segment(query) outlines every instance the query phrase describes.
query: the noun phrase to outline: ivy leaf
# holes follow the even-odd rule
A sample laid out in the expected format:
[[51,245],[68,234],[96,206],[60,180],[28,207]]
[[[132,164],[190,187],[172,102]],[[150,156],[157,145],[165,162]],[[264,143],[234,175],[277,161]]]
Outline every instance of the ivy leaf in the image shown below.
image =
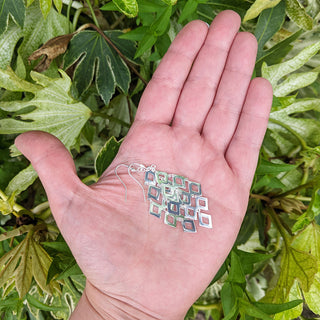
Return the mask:
[[[71,79],[62,71],[60,71],[62,78],[52,79],[35,72],[31,72],[31,78],[39,84],[34,85],[20,79],[20,86],[17,86],[16,91],[28,91],[34,93],[34,98],[29,101],[20,101],[0,102],[1,109],[18,114],[24,109],[28,107],[35,107],[35,110],[19,115],[19,119],[10,118],[10,119],[0,119],[0,134],[20,133],[32,130],[40,130],[48,132],[56,136],[64,143],[68,149],[74,146],[82,128],[91,115],[91,111],[82,103],[74,100],[69,93],[71,85]],[[0,86],[11,90],[19,79],[16,75],[15,78],[10,78],[13,72],[9,69],[8,71],[0,71]],[[8,82],[2,81],[7,78]]]
[[40,9],[38,1],[34,2],[27,10],[25,24],[23,30],[23,40],[20,46],[19,45],[18,53],[22,58],[25,64],[26,64],[29,56],[43,44],[49,40],[55,37],[69,33],[70,22],[65,16],[57,13],[52,7],[45,20]]
[[256,0],[249,9],[246,14],[243,20],[244,22],[256,18],[263,10],[274,7],[282,0],[267,0],[269,1],[261,0]]
[[[75,35],[70,42],[69,49],[64,57],[64,67],[67,68],[76,62],[78,62],[74,74],[74,83],[79,95],[85,92],[91,84],[94,78],[97,90],[106,104],[108,104],[117,86],[124,92],[127,93],[130,81],[130,73],[128,67],[115,50],[109,46],[103,37],[98,32],[86,30]],[[121,40],[123,41],[128,42],[128,40]],[[108,32],[104,34],[108,36]]]
[[297,249],[291,246],[286,245],[283,249],[282,254],[280,267],[281,271],[276,285],[274,289],[270,290],[265,297],[264,302],[281,303],[287,302],[291,288],[293,287],[295,280],[299,280],[298,281],[303,291],[305,292],[309,290],[313,282],[314,277],[318,270],[317,265],[317,259],[312,255],[306,252]]
[[[62,78],[52,79],[32,71],[31,76],[37,84],[33,84],[23,80],[16,76],[12,70],[10,69],[4,71],[0,69],[0,86],[8,90],[25,92],[33,92],[34,98],[29,101],[12,101],[0,103],[0,108],[14,114],[14,118],[0,119],[0,134],[20,133],[32,130],[39,130],[48,132],[54,135],[63,142],[68,149],[71,149],[76,143],[82,128],[91,115],[91,111],[82,103],[74,100],[69,94],[71,83],[70,78],[62,71],[60,71]],[[30,165],[11,180],[6,190],[6,194],[18,194],[34,182],[37,176],[31,165]]]
[[30,232],[23,241],[6,254],[0,259],[0,265],[2,269],[0,273],[0,287],[7,283],[10,278],[14,277],[15,286],[20,298],[24,297],[30,288],[33,277],[42,290],[50,294],[53,294],[53,292],[59,290],[58,284],[53,282],[48,285],[46,283],[46,279],[49,267],[51,263],[51,258],[41,246],[33,240]]
[[0,16],[0,35],[7,29],[9,21],[9,15],[14,21],[18,26],[23,27],[25,18],[25,7],[23,1],[24,0],[0,0],[0,9],[1,7]]
[[96,158],[95,163],[95,169],[98,176],[99,177],[101,176],[103,172],[107,169],[116,155],[118,151],[121,144],[121,141],[118,142],[114,137],[111,137],[99,152]]
[[118,9],[130,18],[137,16],[138,12],[138,4],[136,0],[112,0]]
[[286,0],[286,8],[287,14],[291,20],[295,22],[297,25],[305,30],[312,30],[313,26],[313,22],[312,18],[308,15],[299,0]]

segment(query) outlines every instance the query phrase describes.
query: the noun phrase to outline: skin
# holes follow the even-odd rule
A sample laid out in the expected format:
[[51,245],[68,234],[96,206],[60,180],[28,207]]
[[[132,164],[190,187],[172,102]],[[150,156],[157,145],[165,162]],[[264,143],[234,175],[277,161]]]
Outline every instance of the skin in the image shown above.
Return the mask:
[[[87,279],[86,289],[71,319],[182,319],[191,305],[202,293],[219,269],[233,245],[245,214],[251,185],[261,145],[267,125],[269,112],[272,101],[272,87],[267,80],[260,78],[251,79],[256,57],[257,43],[253,34],[238,31],[241,19],[234,11],[224,11],[217,16],[209,28],[203,21],[192,21],[178,34],[145,90],[134,122],[115,159],[95,185],[87,186],[78,179],[72,158],[61,142],[51,135],[41,132],[30,132],[20,135],[16,140],[16,146],[31,162],[37,171],[46,191],[55,220]],[[197,227],[197,234],[184,233],[180,224],[174,229],[148,213],[148,202],[144,202],[141,188],[128,175],[124,167],[119,168],[118,172],[128,191],[126,202],[124,188],[114,171],[118,164],[129,164],[135,162],[147,165],[155,164],[158,170],[182,175],[202,184],[202,194],[209,199],[209,213],[212,217],[213,229]],[[143,173],[134,175],[143,184]]]

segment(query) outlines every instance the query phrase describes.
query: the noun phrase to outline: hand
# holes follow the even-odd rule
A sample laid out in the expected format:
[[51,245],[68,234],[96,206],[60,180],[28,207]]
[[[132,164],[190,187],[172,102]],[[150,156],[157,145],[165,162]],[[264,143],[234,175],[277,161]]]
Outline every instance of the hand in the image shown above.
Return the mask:
[[[40,132],[31,132],[20,135],[15,142],[17,146],[31,162],[38,173],[47,193],[56,222],[87,279],[85,294],[73,317],[82,318],[89,308],[103,319],[182,319],[188,309],[210,282],[232,248],[244,216],[261,143],[266,129],[273,91],[267,80],[261,78],[251,79],[256,57],[257,43],[253,35],[244,32],[238,33],[241,18],[233,11],[224,11],[217,16],[209,29],[204,22],[194,21],[188,24],[175,39],[147,87],[141,99],[136,118],[114,161],[96,184],[88,187],[78,179],[72,157],[61,143],[51,135]],[[126,202],[124,187],[114,173],[118,164],[129,164],[134,162],[147,165],[155,164],[158,170],[182,175],[190,179],[201,183],[203,195],[209,198],[209,212],[212,217],[213,229],[198,227],[195,234],[183,232],[182,227],[172,228],[148,213],[148,203],[143,201],[142,190],[127,173],[125,168],[119,168],[119,173],[128,190]],[[143,177],[136,176],[143,185]]]

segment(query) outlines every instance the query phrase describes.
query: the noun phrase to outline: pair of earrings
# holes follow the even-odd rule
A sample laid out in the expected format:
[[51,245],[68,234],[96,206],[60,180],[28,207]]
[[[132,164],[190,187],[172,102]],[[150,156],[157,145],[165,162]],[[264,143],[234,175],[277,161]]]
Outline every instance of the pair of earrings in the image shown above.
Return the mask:
[[116,175],[123,185],[125,189],[125,195],[127,199],[127,188],[119,176],[117,171],[120,166],[125,166],[131,178],[139,185],[142,190],[145,202],[146,198],[143,186],[132,174],[136,172],[144,173],[144,184],[148,186],[147,197],[150,203],[148,213],[158,218],[164,218],[164,223],[172,227],[177,227],[177,222],[181,222],[183,231],[191,233],[197,232],[196,225],[196,221],[199,221],[199,227],[212,228],[212,221],[211,216],[203,211],[208,211],[208,199],[202,195],[201,185],[182,176],[161,171],[157,171],[155,164],[147,167],[141,164],[135,163],[128,165],[121,164],[116,167],[115,172]]

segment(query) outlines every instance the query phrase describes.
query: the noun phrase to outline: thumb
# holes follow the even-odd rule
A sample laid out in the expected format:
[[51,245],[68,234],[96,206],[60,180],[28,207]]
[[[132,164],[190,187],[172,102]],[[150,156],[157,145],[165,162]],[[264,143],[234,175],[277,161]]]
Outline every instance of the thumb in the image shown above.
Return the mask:
[[70,203],[82,182],[80,180],[77,176],[75,166],[72,158],[69,152],[59,140],[51,134],[39,131],[31,131],[22,134],[17,137],[15,141],[15,145],[25,156],[31,163],[34,168],[37,172],[47,194],[52,212],[58,225],[60,225],[63,213]]

